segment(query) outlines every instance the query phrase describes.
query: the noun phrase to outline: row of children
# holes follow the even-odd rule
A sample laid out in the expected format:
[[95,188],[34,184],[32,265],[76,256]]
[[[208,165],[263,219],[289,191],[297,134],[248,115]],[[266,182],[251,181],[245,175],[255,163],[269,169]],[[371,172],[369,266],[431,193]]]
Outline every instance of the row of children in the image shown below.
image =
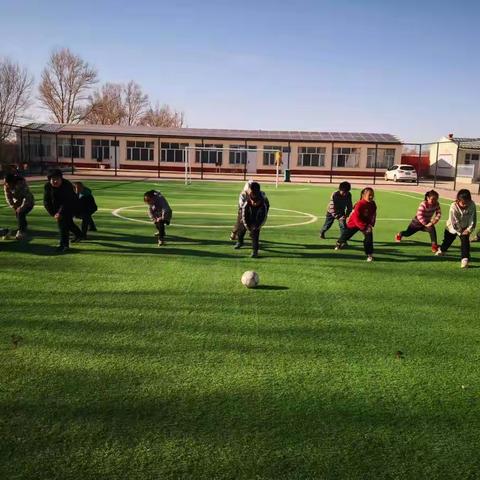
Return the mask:
[[[98,209],[91,191],[80,182],[72,183],[63,177],[61,170],[55,169],[47,176],[48,180],[44,187],[44,206],[47,211],[57,222],[60,234],[60,244],[57,249],[60,253],[68,250],[70,241],[69,236],[70,231],[74,236],[72,242],[77,242],[87,238],[87,231],[97,231],[92,216]],[[18,241],[27,237],[27,216],[33,208],[35,203],[34,196],[30,190],[26,181],[23,177],[13,174],[9,174],[5,177],[4,188],[5,198],[8,206],[14,210],[17,221],[17,231],[15,237]],[[8,229],[0,229],[0,235],[7,237],[10,233]],[[82,219],[81,230],[74,222],[74,217]]]
[[[461,242],[461,267],[467,267],[470,259],[470,236],[476,227],[476,207],[468,190],[463,189],[458,192],[456,200],[450,208],[442,245],[438,246],[435,226],[441,218],[441,210],[438,193],[433,190],[426,192],[424,200],[420,204],[415,216],[405,230],[396,234],[395,238],[397,242],[420,231],[429,232],[432,251],[437,255],[444,255],[458,235]],[[60,234],[60,244],[57,250],[63,252],[69,249],[69,232],[73,233],[73,243],[86,239],[88,230],[95,231],[96,227],[92,217],[97,208],[92,192],[80,182],[72,183],[64,179],[61,170],[54,170],[47,176],[48,180],[44,187],[44,205],[49,214],[57,221]],[[336,251],[344,248],[350,238],[360,231],[364,237],[364,250],[369,262],[373,260],[373,229],[375,225],[377,208],[374,199],[374,190],[368,186],[361,191],[360,199],[353,207],[350,182],[341,182],[338,190],[332,194],[327,209],[325,222],[320,232],[320,236],[323,240],[336,219],[339,223],[340,234],[335,247]],[[239,195],[237,220],[229,238],[236,241],[234,248],[238,249],[243,246],[245,236],[248,230],[252,239],[252,257],[258,257],[260,232],[267,218],[270,205],[267,197],[257,182],[248,181]],[[27,215],[34,207],[34,198],[24,178],[11,174],[5,178],[4,189],[7,203],[15,212],[18,224],[16,237],[19,241],[25,237],[27,229]],[[172,217],[172,210],[166,198],[159,191],[151,190],[144,193],[144,201],[148,206],[148,213],[157,230],[158,246],[165,245],[165,226],[170,224]],[[74,217],[82,219],[81,230],[74,222]],[[9,233],[0,229],[0,236]],[[473,240],[480,240],[480,233]]]
[[[476,224],[476,206],[472,199],[470,191],[466,189],[460,189],[457,194],[455,202],[451,204],[445,230],[442,244],[438,246],[435,226],[441,218],[441,209],[439,201],[439,195],[434,189],[426,192],[424,199],[420,204],[415,216],[405,230],[398,232],[395,236],[395,241],[400,243],[403,237],[408,237],[420,231],[429,232],[432,252],[439,256],[443,256],[452,244],[455,238],[459,237],[461,244],[461,268],[468,267],[470,256],[470,237],[474,232]],[[345,248],[348,240],[359,231],[364,235],[364,249],[368,262],[373,261],[373,229],[375,225],[377,208],[374,199],[374,191],[371,187],[364,188],[361,192],[359,201],[352,207],[351,186],[349,182],[341,182],[338,190],[332,194],[327,209],[325,222],[320,232],[320,238],[325,239],[325,234],[337,219],[340,229],[340,236],[336,243],[335,250]],[[480,231],[471,240],[480,242]]]

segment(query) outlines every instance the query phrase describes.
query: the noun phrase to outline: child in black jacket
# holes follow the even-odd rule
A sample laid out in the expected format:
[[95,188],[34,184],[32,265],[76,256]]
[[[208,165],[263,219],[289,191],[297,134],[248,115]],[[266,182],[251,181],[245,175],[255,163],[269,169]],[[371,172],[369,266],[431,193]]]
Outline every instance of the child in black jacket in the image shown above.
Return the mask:
[[151,190],[144,193],[144,201],[148,206],[148,214],[158,231],[158,246],[162,246],[165,245],[165,225],[169,225],[172,217],[172,210],[165,197],[158,191]]
[[74,185],[75,191],[78,197],[78,201],[79,209],[76,216],[82,219],[82,223],[81,228],[84,239],[87,239],[87,230],[93,231],[97,231],[96,226],[93,220],[92,216],[98,209],[93,195],[90,189],[84,186],[82,182],[75,182]]

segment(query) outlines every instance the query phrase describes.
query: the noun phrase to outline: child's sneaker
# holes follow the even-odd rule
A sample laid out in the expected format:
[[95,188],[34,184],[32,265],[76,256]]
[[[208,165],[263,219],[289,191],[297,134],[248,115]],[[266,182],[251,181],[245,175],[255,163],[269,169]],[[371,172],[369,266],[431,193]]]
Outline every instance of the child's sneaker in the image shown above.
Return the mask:
[[321,231],[319,236],[320,236],[321,239],[326,239],[325,234],[325,232]]
[[1,236],[3,240],[8,240],[10,237],[10,230],[6,228],[7,229],[0,229],[0,236]]
[[344,248],[345,244],[346,243],[343,243],[337,242],[335,248],[335,250],[340,250]]
[[433,253],[435,253],[439,250],[439,246],[436,244],[432,244],[431,249]]
[[258,252],[254,251],[251,253],[251,258],[258,258]]
[[243,242],[237,241],[237,242],[234,247],[234,249],[239,249],[243,246]]
[[158,246],[164,246],[165,244],[165,243],[164,239],[159,238],[158,241]]
[[435,253],[436,256],[444,256],[445,254],[440,248],[439,246],[437,250]]
[[461,261],[461,268],[468,268],[469,264],[469,259],[467,258],[462,258]]
[[26,234],[23,232],[19,230],[19,232],[18,230],[15,236],[15,239],[19,241],[24,240],[26,238]]
[[401,242],[402,238],[402,235],[399,233],[398,232],[395,236],[395,240],[397,243]]
[[231,232],[230,236],[230,240],[235,241],[233,240],[237,240],[237,234],[235,232]]
[[372,262],[374,259],[372,255],[368,255],[366,261],[368,262]]

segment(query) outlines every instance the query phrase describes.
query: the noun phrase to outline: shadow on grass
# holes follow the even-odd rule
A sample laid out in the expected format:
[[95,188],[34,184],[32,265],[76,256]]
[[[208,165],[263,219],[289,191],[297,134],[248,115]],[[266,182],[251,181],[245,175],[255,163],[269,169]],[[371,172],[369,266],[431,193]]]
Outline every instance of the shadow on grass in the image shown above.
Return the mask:
[[254,289],[257,290],[267,290],[278,291],[289,290],[289,287],[283,286],[265,285],[259,285]]

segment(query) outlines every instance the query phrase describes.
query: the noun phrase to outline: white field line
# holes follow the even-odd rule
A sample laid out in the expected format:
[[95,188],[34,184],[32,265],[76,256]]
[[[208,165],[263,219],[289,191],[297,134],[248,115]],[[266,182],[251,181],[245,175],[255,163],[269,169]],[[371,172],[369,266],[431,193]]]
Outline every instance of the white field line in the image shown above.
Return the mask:
[[[275,210],[289,212],[298,214],[306,218],[306,221],[296,223],[276,225],[267,225],[263,228],[281,228],[297,226],[318,222],[318,217],[309,213],[286,209],[272,207],[271,210]],[[112,215],[122,219],[139,223],[152,224],[151,220],[136,219],[124,216],[121,212],[140,208],[145,208],[144,206],[134,205],[135,206],[130,206],[118,208],[112,211]],[[190,228],[201,228],[208,229],[231,228],[231,225],[207,225],[181,224],[172,222],[171,226]],[[200,206],[203,204],[181,204],[184,206]],[[207,204],[203,206],[220,206],[218,205]]]

